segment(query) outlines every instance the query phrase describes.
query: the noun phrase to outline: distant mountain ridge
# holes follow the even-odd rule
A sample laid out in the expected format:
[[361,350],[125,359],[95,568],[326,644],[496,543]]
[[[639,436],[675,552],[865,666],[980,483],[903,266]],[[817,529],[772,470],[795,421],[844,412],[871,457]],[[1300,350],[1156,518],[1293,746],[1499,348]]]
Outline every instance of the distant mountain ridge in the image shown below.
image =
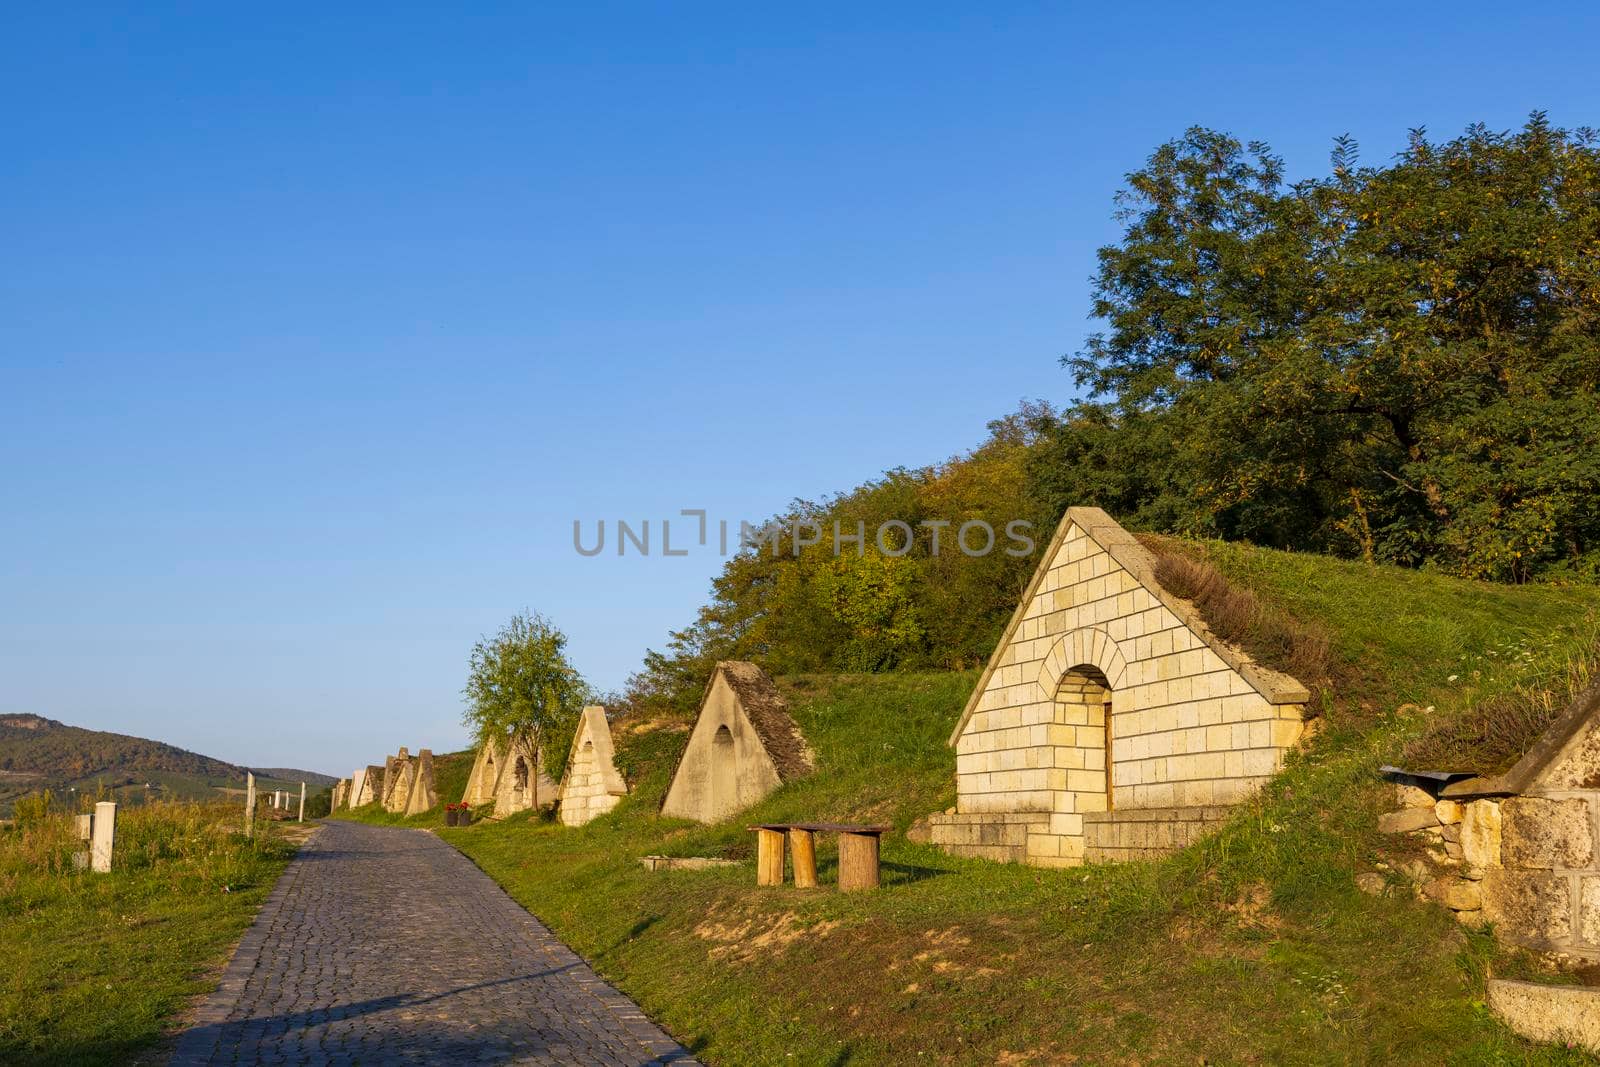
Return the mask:
[[[106,790],[120,799],[134,802],[151,797],[203,798],[243,786],[247,768],[161,742],[139,737],[72,726],[35,714],[0,714],[0,812],[8,811],[17,797],[47,788],[62,796],[76,788],[80,792]],[[256,774],[261,788],[283,788],[305,782],[309,790],[319,790],[335,782],[333,776],[290,768],[247,769]]]

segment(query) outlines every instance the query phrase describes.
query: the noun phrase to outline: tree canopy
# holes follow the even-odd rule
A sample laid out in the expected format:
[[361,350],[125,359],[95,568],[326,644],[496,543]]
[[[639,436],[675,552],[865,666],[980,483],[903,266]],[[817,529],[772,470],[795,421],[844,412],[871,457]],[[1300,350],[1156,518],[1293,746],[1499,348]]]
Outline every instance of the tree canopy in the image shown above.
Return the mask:
[[513,616],[495,635],[478,640],[472,651],[464,696],[467,702],[462,721],[473,729],[479,742],[513,736],[526,737],[544,751],[547,765],[560,768],[589,689],[566,656],[567,637],[539,613],[525,612]]
[[[1289,184],[1270,149],[1199,128],[1158,149],[1118,197],[1124,239],[1100,251],[1093,308],[1107,327],[1065,362],[1093,395],[1055,430],[1054,475],[1063,496],[1103,487],[1120,507],[1171,530],[1413,565],[1432,564],[1465,576],[1516,581],[1559,570],[1593,575],[1600,560],[1600,403],[1600,157],[1592,131],[1559,131],[1536,113],[1521,131],[1498,134],[1478,125],[1444,144],[1413,130],[1406,149],[1386,167],[1362,167],[1348,138],[1336,142],[1329,175]],[[1139,455],[1139,474],[1102,486],[1090,474]]]

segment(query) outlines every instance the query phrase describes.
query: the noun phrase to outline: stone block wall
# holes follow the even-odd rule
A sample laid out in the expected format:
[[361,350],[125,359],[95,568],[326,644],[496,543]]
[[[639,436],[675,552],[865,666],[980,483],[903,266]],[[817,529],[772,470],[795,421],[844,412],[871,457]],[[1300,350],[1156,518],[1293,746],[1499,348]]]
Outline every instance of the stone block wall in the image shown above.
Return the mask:
[[[1104,683],[1110,698],[1111,805],[1115,810],[1218,806],[1237,803],[1281,769],[1284,755],[1302,736],[1304,692],[1291,678],[1275,702],[1208,640],[1197,617],[1156,585],[1136,543],[1119,553],[1131,566],[1113,556],[1114,537],[1133,539],[1113,523],[1093,537],[1076,521],[1069,527],[994,662],[956,739],[959,813],[1039,812],[1050,815],[1048,825],[1031,831],[1025,859],[1038,865],[1061,866],[1082,862],[1086,855],[1085,816],[1106,810],[1104,721],[1077,699],[1062,699],[1063,688],[1076,689],[1082,676]],[[1068,513],[1099,514],[1092,508]]]
[[611,784],[596,755],[593,743],[585,741],[574,753],[562,787],[559,809],[559,819],[564,825],[580,826],[613,809],[621,802],[622,796],[610,791]]
[[1085,858],[1087,862],[1116,862],[1155,858],[1188,846],[1216,828],[1230,816],[1232,809],[1226,806],[1202,806],[1196,807],[1129,810],[1086,814],[1084,818],[1086,851]]
[[1424,895],[1450,908],[1463,922],[1493,922],[1497,935],[1516,945],[1581,960],[1600,960],[1600,790],[1546,790],[1537,795],[1438,800],[1419,789],[1400,788],[1401,808],[1380,818],[1380,830],[1418,835],[1433,846],[1432,864],[1412,872]]
[[1468,807],[1476,822],[1490,828],[1499,823],[1499,848],[1496,856],[1492,832],[1484,835],[1482,893],[1483,917],[1494,923],[1501,936],[1526,946],[1588,959],[1600,959],[1600,864],[1596,860],[1597,821],[1600,817],[1600,792],[1585,791],[1473,801]]
[[1007,862],[1022,862],[1026,860],[1029,834],[1036,829],[1048,831],[1049,813],[968,813],[950,812],[929,816],[930,840],[953,855]]

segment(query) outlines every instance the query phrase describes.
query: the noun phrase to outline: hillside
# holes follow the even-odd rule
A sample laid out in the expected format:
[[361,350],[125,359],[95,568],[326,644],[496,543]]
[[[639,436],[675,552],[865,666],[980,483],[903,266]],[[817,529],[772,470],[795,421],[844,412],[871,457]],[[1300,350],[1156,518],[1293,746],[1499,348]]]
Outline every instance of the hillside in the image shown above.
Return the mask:
[[[575,831],[521,817],[443,833],[709,1063],[1096,1062],[1588,1062],[1567,1051],[1530,1047],[1495,1024],[1482,1008],[1484,973],[1515,974],[1534,965],[1422,903],[1399,882],[1381,898],[1359,893],[1354,876],[1374,870],[1391,844],[1374,829],[1389,792],[1375,771],[1438,720],[1463,713],[1481,698],[1553,671],[1593,636],[1593,590],[1502,586],[1280,552],[1206,543],[1192,549],[1271,604],[1326,631],[1337,670],[1323,732],[1266,791],[1205,842],[1157,863],[1047,870],[956,859],[895,832],[884,839],[884,889],[863,895],[756,889],[751,866],[649,874],[637,862],[643,854],[750,857],[750,823],[802,819],[885,820],[900,830],[954,801],[953,755],[945,743],[976,672],[781,677],[795,715],[817,753],[820,770],[719,826],[703,827],[658,817],[658,804],[685,731],[680,719],[617,724],[618,759],[634,791],[615,812]],[[819,856],[825,885],[833,878],[831,844]]]
[[[141,802],[147,795],[193,799],[213,798],[219,790],[242,788],[247,768],[149,739],[71,726],[35,714],[0,715],[0,814],[8,813],[17,797],[46,788],[61,797],[73,790],[93,794],[103,789],[122,802]],[[314,791],[336,780],[324,774],[285,768],[255,770],[260,788],[297,788],[302,780]]]

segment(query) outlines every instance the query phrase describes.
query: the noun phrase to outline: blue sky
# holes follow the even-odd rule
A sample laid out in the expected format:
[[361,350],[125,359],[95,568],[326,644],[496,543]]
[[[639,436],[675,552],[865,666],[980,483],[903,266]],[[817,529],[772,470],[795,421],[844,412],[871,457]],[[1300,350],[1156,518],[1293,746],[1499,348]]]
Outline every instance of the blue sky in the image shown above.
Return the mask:
[[1385,6],[733,5],[407,6],[144,6],[10,10],[0,42],[0,239],[0,708],[158,738],[238,762],[347,772],[401,746],[461,746],[460,692],[471,642],[526,606],[565,628],[579,669],[613,688],[703,602],[717,555],[581,558],[571,549],[572,520],[654,520],[694,507],[735,522],[969,448],[1022,398],[1070,399],[1071,380],[1055,361],[1083,341],[1094,250],[1116,236],[1110,197],[1153,147],[1196,123],[1271,142],[1297,176],[1324,168],[1332,136],[1353,133],[1371,162],[1394,153],[1412,125],[1450,136],[1472,120],[1509,128],[1540,107],[1561,125],[1600,124],[1595,7],[1452,5],[1446,13]]

